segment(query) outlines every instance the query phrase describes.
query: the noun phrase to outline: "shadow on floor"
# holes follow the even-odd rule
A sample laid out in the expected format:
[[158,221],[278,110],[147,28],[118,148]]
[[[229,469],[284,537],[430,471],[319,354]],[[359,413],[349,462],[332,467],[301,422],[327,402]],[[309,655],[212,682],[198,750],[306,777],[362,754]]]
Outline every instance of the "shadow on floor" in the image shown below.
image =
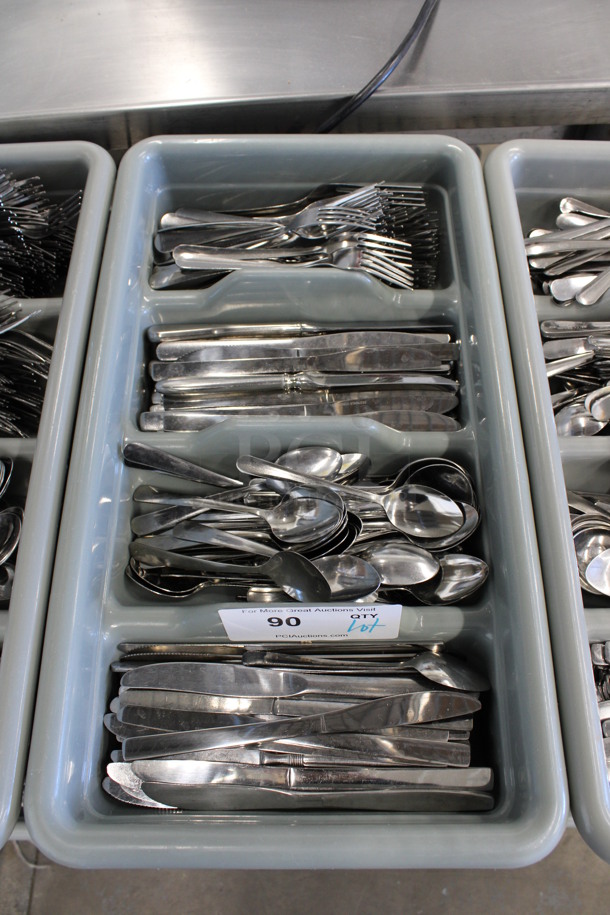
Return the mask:
[[575,829],[569,829],[553,854],[534,866],[520,870],[316,871],[272,871],[170,870],[160,871],[74,870],[51,863],[28,842],[9,843],[0,854],[0,915],[172,915],[173,911],[182,915],[230,915],[268,913],[355,915],[376,915],[380,912],[425,915],[464,913],[471,915],[510,913],[568,915],[603,912],[607,903],[610,868],[585,845]]

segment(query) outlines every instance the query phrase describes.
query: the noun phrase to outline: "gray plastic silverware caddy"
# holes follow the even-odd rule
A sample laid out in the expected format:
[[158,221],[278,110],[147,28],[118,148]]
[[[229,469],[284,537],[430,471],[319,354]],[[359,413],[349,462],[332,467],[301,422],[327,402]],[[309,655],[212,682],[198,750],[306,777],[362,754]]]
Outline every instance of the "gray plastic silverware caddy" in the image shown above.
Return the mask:
[[18,501],[25,499],[24,517],[9,608],[0,612],[0,847],[6,842],[17,822],[20,811],[52,569],[90,321],[116,169],[108,153],[91,143],[75,142],[0,144],[0,166],[18,178],[39,176],[51,199],[60,201],[81,188],[84,193],[63,293],[60,298],[21,299],[23,314],[39,311],[20,328],[53,339],[53,353],[37,436],[31,439],[0,437],[0,455],[13,459],[14,469],[10,492]]
[[[480,164],[473,151],[458,141],[440,136],[327,136],[159,137],[135,145],[122,159],[100,279],[58,547],[25,797],[26,821],[34,842],[44,853],[66,865],[88,867],[344,868],[517,867],[536,861],[553,850],[565,828],[567,797],[544,599],[514,385]],[[414,814],[391,811],[290,811],[158,813],[121,806],[101,790],[111,742],[102,724],[111,694],[110,664],[118,658],[121,641],[228,641],[217,610],[224,606],[201,596],[173,605],[144,596],[125,576],[135,487],[145,482],[170,485],[153,472],[125,466],[120,452],[127,441],[144,441],[231,476],[237,456],[250,453],[273,461],[283,450],[303,444],[325,444],[370,454],[373,472],[395,472],[412,458],[443,454],[461,461],[474,476],[484,517],[476,541],[492,566],[489,580],[469,606],[402,607],[400,640],[441,640],[487,674],[492,683],[482,724],[480,757],[495,770],[496,804],[491,812]],[[147,390],[147,328],[156,322],[225,323],[308,321],[383,326],[451,326],[460,342],[461,428],[452,433],[401,432],[362,416],[235,418],[198,433],[141,432],[137,427]],[[153,234],[161,213],[181,205],[238,209],[296,198],[319,183],[425,182],[442,219],[442,264],[436,288],[411,292],[393,289],[359,271],[328,270],[238,271],[205,290],[153,291],[149,285]]]
[[610,440],[606,437],[557,438],[538,324],[543,319],[609,320],[610,305],[559,307],[547,296],[533,294],[522,238],[535,226],[552,228],[561,197],[574,196],[610,208],[610,150],[607,143],[525,140],[503,144],[491,153],[484,168],[519,401],[546,596],[573,819],[585,840],[601,857],[610,862],[610,793],[588,641],[610,639],[610,604],[601,599],[582,599],[565,488],[606,491],[610,488]]

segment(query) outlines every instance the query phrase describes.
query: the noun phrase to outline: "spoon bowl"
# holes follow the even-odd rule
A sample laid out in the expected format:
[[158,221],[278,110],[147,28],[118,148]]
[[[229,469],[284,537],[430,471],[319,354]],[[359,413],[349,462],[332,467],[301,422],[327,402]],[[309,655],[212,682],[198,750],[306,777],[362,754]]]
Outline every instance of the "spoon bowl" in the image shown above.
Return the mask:
[[2,498],[6,492],[12,476],[13,468],[13,462],[11,458],[4,457],[0,461],[0,498]]
[[[326,482],[324,485],[344,496],[367,503],[373,502],[380,505],[392,525],[405,534],[421,537],[438,538],[454,533],[462,527],[465,519],[461,508],[454,500],[440,492],[431,488],[408,483],[381,493],[359,487],[330,483]],[[272,477],[307,485],[320,482],[301,474],[285,469],[253,456],[241,456],[236,462],[238,470],[253,476]]]
[[[272,556],[264,562],[249,568],[235,564],[213,561],[151,547],[145,538],[133,541],[130,545],[130,555],[144,563],[189,571],[197,571],[211,573],[220,580],[243,577],[248,573],[268,578],[284,591],[290,597],[299,601],[310,601],[314,603],[329,600],[331,595],[330,586],[322,574],[311,561],[297,553],[289,550],[278,552],[271,550]],[[240,542],[240,548],[244,548],[240,538],[233,538]],[[262,550],[260,543],[256,550]]]
[[381,580],[378,571],[369,563],[360,557],[347,554],[328,556],[314,560],[314,564],[323,575],[329,584],[332,597],[343,600],[355,600],[375,593],[380,586]]
[[584,403],[573,403],[561,408],[555,415],[555,421],[558,435],[563,436],[586,436],[596,434],[607,426],[607,421],[602,421],[595,418],[584,405]]
[[21,533],[21,515],[15,509],[6,509],[0,512],[0,565],[6,562],[13,554],[17,548]]
[[594,520],[589,524],[577,525],[573,538],[581,587],[591,593],[601,593],[588,581],[587,572],[590,563],[598,556],[610,548],[610,524],[606,524],[602,519]]
[[477,591],[487,579],[489,572],[487,564],[479,558],[462,554],[448,554],[440,558],[440,578],[412,588],[412,593],[423,603],[430,605],[455,603],[469,596]]
[[586,569],[585,576],[588,583],[596,592],[610,597],[610,548],[603,550],[590,561]]
[[369,562],[377,571],[380,575],[382,586],[402,588],[408,587],[426,582],[435,577],[441,567],[438,560],[426,550],[415,545],[398,540],[386,539],[375,542],[360,553],[361,557]]
[[296,496],[290,492],[276,505],[270,509],[225,502],[213,499],[198,499],[198,507],[203,510],[207,508],[217,511],[250,515],[261,517],[266,523],[277,540],[284,544],[301,544],[329,536],[336,532],[344,520],[345,509],[342,503],[334,504],[335,500],[329,500],[312,495],[300,493]]
[[413,659],[412,665],[419,673],[436,683],[451,688],[470,691],[485,691],[491,688],[487,678],[456,657],[434,652],[422,652]]
[[331,447],[315,446],[306,446],[299,448],[293,449],[279,456],[275,462],[278,466],[293,470],[324,479],[335,480],[341,471],[343,460],[341,453]]
[[10,600],[15,570],[14,565],[6,561],[4,564],[0,566],[0,602],[5,602]]

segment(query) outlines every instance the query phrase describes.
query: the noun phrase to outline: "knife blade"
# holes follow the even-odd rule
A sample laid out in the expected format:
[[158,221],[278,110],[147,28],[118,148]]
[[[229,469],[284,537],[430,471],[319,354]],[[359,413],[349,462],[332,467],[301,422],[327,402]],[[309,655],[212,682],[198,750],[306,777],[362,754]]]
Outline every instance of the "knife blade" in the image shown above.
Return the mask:
[[223,412],[221,407],[219,412],[157,411],[150,411],[141,413],[138,420],[140,430],[146,432],[167,432],[202,431],[220,423],[237,419],[258,419],[273,416],[340,416],[348,418],[364,418],[384,424],[388,427],[402,431],[455,432],[461,428],[459,422],[443,413],[429,412],[418,410],[372,410],[354,411],[355,404],[350,404],[350,411],[328,409],[320,410],[319,405],[253,409],[246,407],[240,411]]
[[249,666],[229,665],[220,663],[183,661],[179,662],[155,663],[130,670],[122,675],[119,693],[123,688],[157,689],[203,693],[218,696],[236,696],[244,698],[272,697],[284,698],[308,695],[330,698],[346,697],[350,699],[369,698],[405,693],[413,689],[421,689],[420,684],[405,676],[361,676],[355,675],[306,673],[299,671]]
[[[197,344],[198,340],[219,339],[237,337],[245,338],[278,336],[283,337],[299,337],[345,331],[345,323],[316,324],[309,322],[280,324],[205,324],[201,325],[191,324],[153,324],[146,330],[149,341],[155,343],[160,342],[179,341]],[[424,331],[418,328],[412,331],[403,325],[399,328],[388,328],[388,330],[421,337],[430,338],[434,342],[450,342],[450,334],[442,331]],[[385,332],[385,330],[368,324],[360,327],[353,327],[352,331]]]
[[327,372],[390,372],[423,371],[440,374],[449,370],[448,362],[424,350],[394,346],[380,346],[338,351],[323,350],[318,353],[305,355],[278,355],[268,354],[257,358],[223,359],[211,354],[207,362],[165,362],[154,360],[149,361],[149,373],[154,382],[172,379],[200,378],[230,375],[255,375],[309,370]]
[[[274,408],[274,412],[292,408],[315,409],[331,414],[335,412],[356,412],[391,409],[410,410],[431,410],[435,412],[447,412],[457,406],[458,398],[454,392],[431,389],[422,391],[404,390],[395,385],[379,391],[375,385],[369,386],[367,378],[360,375],[358,390],[347,388],[337,391],[323,389],[313,392],[273,392],[261,391],[256,385],[256,379],[245,379],[245,390],[237,389],[206,392],[202,391],[194,398],[173,397],[164,395],[150,404],[151,413],[157,410],[200,409],[204,411],[236,411]],[[235,383],[235,379],[228,375],[226,381]]]
[[123,752],[126,760],[161,757],[179,753],[232,746],[241,746],[314,733],[363,732],[375,731],[392,726],[442,720],[471,714],[481,708],[479,700],[469,695],[436,691],[426,691],[371,700],[348,707],[342,710],[316,715],[233,727],[170,733],[159,735],[129,738],[124,741]]
[[[440,361],[454,361],[459,357],[460,345],[452,342],[422,342],[399,332],[381,331],[374,333],[349,332],[294,339],[276,338],[250,340],[212,341],[203,342],[201,346],[182,355],[180,362],[200,362],[250,359],[287,358],[299,359],[318,354],[393,348],[414,356],[420,351]],[[163,345],[158,345],[155,355],[159,361],[166,361]]]
[[[493,773],[490,767],[451,768],[379,767],[374,766],[336,767],[315,769],[295,766],[255,766],[238,763],[208,762],[193,760],[137,760],[130,763],[134,775],[141,780],[178,785],[234,784],[257,787],[280,788],[302,791],[313,789],[331,791],[342,786],[349,786],[353,790],[363,790],[378,786],[426,786],[490,790],[493,786]],[[110,763],[107,774],[112,775],[113,766],[120,765]]]
[[460,789],[440,788],[429,786],[392,788],[387,786],[369,791],[314,791],[300,792],[277,789],[224,785],[200,786],[177,786],[145,781],[141,786],[142,794],[162,804],[187,811],[268,810],[340,809],[397,812],[445,812],[488,811],[494,808],[493,795],[489,792],[473,789]]
[[222,347],[224,352],[237,355],[246,348],[254,347],[258,350],[280,348],[311,352],[326,349],[338,350],[344,348],[348,349],[365,345],[375,346],[379,345],[418,346],[434,351],[445,352],[445,347],[453,345],[449,333],[417,332],[391,329],[371,330],[330,331],[316,334],[276,334],[272,329],[266,333],[252,334],[247,326],[241,335],[180,338],[161,340],[155,348],[155,356],[159,361],[196,360],[207,359],[206,351]]
[[111,711],[128,706],[138,707],[171,709],[177,711],[201,712],[207,714],[230,714],[253,717],[267,716],[282,717],[297,717],[347,708],[350,703],[345,701],[292,699],[285,699],[269,697],[257,698],[224,697],[167,690],[126,689],[113,700],[110,707]]
[[[247,747],[223,748],[183,754],[172,758],[194,761],[236,763],[261,766],[270,765],[280,765],[308,767],[335,766],[377,766],[390,767],[413,765],[467,767],[470,763],[471,755],[469,743],[455,741],[423,740],[408,738],[401,740],[376,742],[371,736],[369,752],[342,746],[300,746],[280,741],[267,744],[265,750]],[[121,742],[130,737],[161,732],[158,728],[152,729],[136,724],[123,723],[115,715],[104,715],[104,725]],[[356,735],[363,738],[371,735]]]
[[252,378],[248,376],[228,375],[175,379],[157,383],[155,387],[158,396],[162,394],[164,403],[169,396],[192,399],[211,392],[227,393],[232,391],[245,392],[251,391],[308,392],[331,391],[349,389],[361,389],[363,385],[370,389],[390,388],[403,390],[428,392],[445,391],[456,394],[460,386],[456,380],[443,375],[424,373],[368,373],[364,375],[360,372],[291,372],[272,372]]

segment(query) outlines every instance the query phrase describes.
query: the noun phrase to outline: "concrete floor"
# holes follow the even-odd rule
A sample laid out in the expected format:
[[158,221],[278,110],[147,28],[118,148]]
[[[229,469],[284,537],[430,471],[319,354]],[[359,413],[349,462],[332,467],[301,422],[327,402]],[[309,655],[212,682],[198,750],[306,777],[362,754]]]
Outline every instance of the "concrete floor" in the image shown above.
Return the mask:
[[174,912],[184,915],[239,915],[243,913],[289,913],[293,915],[369,915],[403,913],[426,915],[509,913],[571,915],[608,911],[610,868],[587,847],[575,829],[569,829],[557,848],[547,859],[527,869],[500,871],[421,870],[417,871],[203,871],[181,870],[153,871],[85,871],[68,869],[51,863],[28,842],[9,843],[0,854],[0,915],[167,915]]

